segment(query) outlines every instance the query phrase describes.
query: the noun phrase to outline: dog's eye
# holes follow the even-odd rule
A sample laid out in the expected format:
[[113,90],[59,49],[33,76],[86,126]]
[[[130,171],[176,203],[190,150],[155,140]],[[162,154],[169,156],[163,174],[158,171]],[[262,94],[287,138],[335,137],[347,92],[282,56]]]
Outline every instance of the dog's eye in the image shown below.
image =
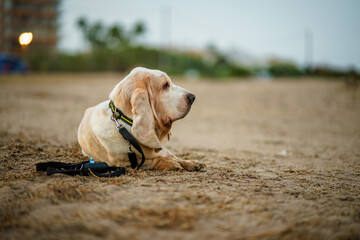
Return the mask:
[[169,83],[167,81],[163,86],[163,90],[165,90],[169,88]]

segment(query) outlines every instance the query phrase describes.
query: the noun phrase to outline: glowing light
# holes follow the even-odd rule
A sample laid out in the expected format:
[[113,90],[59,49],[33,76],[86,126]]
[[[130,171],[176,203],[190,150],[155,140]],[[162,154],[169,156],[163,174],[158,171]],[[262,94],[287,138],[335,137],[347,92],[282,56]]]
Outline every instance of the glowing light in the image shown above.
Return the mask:
[[33,38],[33,34],[30,32],[26,32],[22,33],[19,37],[19,41],[20,45],[25,46],[25,45],[29,45],[31,42]]

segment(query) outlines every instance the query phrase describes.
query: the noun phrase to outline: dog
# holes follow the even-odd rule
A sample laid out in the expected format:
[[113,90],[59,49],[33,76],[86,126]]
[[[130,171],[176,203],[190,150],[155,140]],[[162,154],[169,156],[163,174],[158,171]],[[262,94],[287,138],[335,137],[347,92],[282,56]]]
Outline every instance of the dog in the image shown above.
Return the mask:
[[[177,170],[198,171],[204,169],[205,164],[195,161],[184,160],[177,157],[166,148],[162,143],[169,138],[172,125],[174,121],[184,118],[190,110],[191,106],[195,99],[195,95],[180,87],[173,84],[171,80],[167,74],[159,70],[153,70],[141,67],[137,67],[131,71],[128,75],[117,84],[109,95],[110,100],[105,101],[87,109],[84,114],[83,118],[78,129],[78,141],[82,149],[82,153],[87,157],[91,157],[96,161],[102,161],[111,166],[125,166],[129,164],[128,153],[129,149],[129,145],[116,128],[116,124],[110,117],[114,114],[109,106],[109,101],[112,100],[116,108],[120,110],[126,116],[133,120],[133,125],[122,124],[135,138],[139,143],[144,153],[146,160],[141,169],[170,170]],[[142,158],[136,150],[137,160]],[[117,121],[121,123],[122,119]]]

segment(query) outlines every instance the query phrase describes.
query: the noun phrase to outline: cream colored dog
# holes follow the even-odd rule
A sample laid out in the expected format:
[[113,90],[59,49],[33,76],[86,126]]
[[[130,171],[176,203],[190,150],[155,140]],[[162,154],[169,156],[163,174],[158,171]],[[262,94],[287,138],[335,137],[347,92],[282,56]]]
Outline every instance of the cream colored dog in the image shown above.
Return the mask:
[[[133,127],[123,124],[127,129],[137,140],[140,144],[147,159],[141,169],[176,170],[180,170],[185,169],[189,171],[197,171],[203,169],[205,165],[196,161],[183,160],[177,157],[168,150],[162,143],[170,131],[173,122],[186,116],[195,100],[195,96],[184,89],[173,84],[167,74],[158,70],[152,70],[144,68],[136,68],[116,85],[108,97],[114,102],[115,107],[121,110],[125,115],[133,120]],[[93,107],[87,109],[81,122],[78,131],[78,140],[84,155],[91,157],[96,161],[103,161],[112,166],[122,166],[129,165],[128,154],[128,144],[117,130],[115,122],[110,119],[112,112],[109,106],[109,99]],[[140,154],[136,151],[138,162],[139,164],[141,158]],[[117,120],[120,124],[122,120]]]

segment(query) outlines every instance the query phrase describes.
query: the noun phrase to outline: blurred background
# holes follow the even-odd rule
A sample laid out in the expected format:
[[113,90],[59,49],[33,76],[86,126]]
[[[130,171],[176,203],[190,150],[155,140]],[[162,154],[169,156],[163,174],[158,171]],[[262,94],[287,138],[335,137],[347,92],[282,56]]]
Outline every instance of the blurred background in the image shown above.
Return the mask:
[[255,1],[246,0],[236,1],[228,0],[220,1],[168,1],[164,0],[148,1],[143,0],[129,1],[106,0],[102,1],[88,0],[0,0],[0,69],[2,74],[14,72],[73,72],[106,71],[125,72],[136,66],[161,69],[173,75],[184,75],[191,78],[208,77],[215,79],[227,77],[245,77],[254,76],[261,79],[285,76],[295,77],[305,75],[339,77],[346,75],[358,76],[360,69],[360,2],[356,0],[340,1],[336,0],[300,1],[291,0]]

